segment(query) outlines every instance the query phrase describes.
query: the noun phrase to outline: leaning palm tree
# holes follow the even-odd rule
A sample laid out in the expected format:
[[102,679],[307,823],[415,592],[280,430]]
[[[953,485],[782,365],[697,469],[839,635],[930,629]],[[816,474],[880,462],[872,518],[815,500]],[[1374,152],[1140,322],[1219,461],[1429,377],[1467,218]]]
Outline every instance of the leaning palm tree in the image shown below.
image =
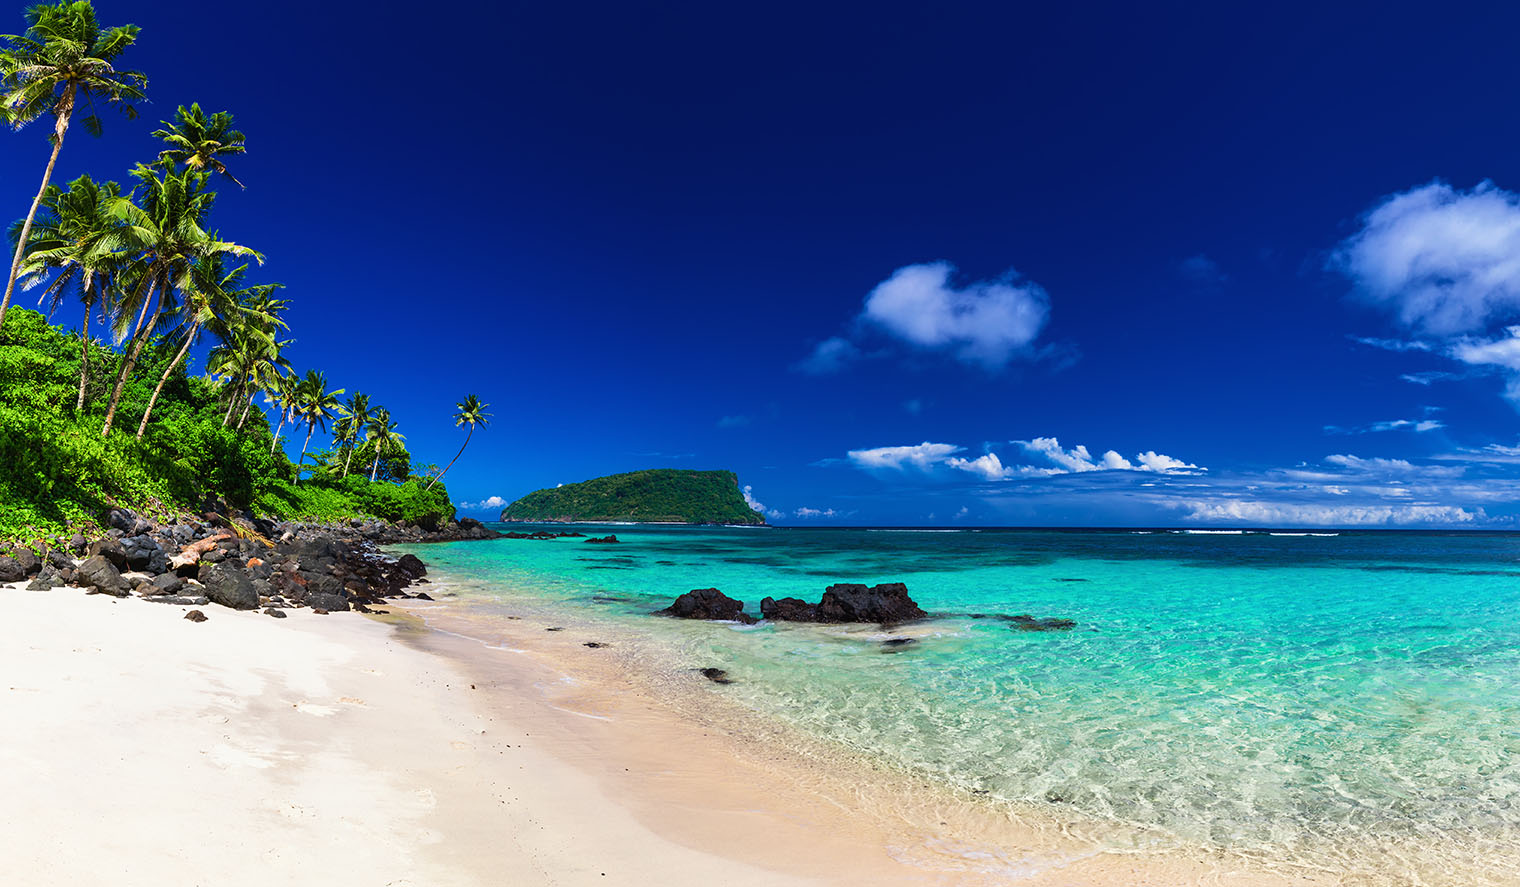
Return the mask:
[[[80,381],[75,408],[76,414],[83,409],[89,366],[90,322],[97,310],[104,308],[109,289],[123,258],[123,238],[120,224],[109,213],[108,204],[121,196],[117,182],[95,183],[87,174],[68,184],[67,190],[50,185],[46,192],[17,276],[24,290],[41,283],[51,272],[56,272],[38,302],[48,301],[50,317],[72,290],[84,307],[81,341]],[[19,237],[23,222],[13,225],[12,237]]]
[[247,269],[245,265],[226,271],[221,253],[194,262],[182,287],[183,299],[181,336],[183,340],[181,347],[162,375],[149,400],[136,435],[140,440],[145,433],[151,413],[164,386],[204,329],[210,329],[224,341],[240,338],[251,341],[257,350],[265,339],[271,338],[274,325],[284,326],[278,318],[261,312],[257,298],[281,285],[267,284],[244,288],[241,284]]
[[297,400],[299,381],[295,375],[281,372],[270,384],[266,391],[266,399],[269,404],[279,409],[280,421],[273,438],[270,452],[272,456],[277,448],[283,427],[293,415]]
[[489,414],[483,411],[490,405],[481,403],[475,395],[469,394],[463,401],[456,404],[457,411],[455,415],[456,427],[469,425],[466,439],[457,454],[440,473],[431,480],[425,489],[431,489],[447,472],[464,451],[472,437],[474,428],[478,425],[482,427],[488,426]]
[[346,392],[342,389],[328,391],[325,375],[316,371],[308,371],[305,377],[300,384],[295,417],[308,425],[308,430],[298,462],[298,478],[300,465],[304,463],[304,456],[315,429],[320,426],[325,432],[327,421],[341,414],[341,403],[338,396]]
[[[182,289],[189,285],[193,264],[216,255],[250,257],[262,264],[263,256],[252,249],[222,240],[202,228],[214,202],[215,193],[206,189],[209,173],[179,172],[158,172],[140,163],[132,173],[144,189],[140,207],[127,197],[112,202],[112,212],[126,223],[126,234],[137,256],[136,284],[123,294],[123,312],[118,318],[118,333],[123,335],[132,309],[140,307],[139,318],[113,390],[101,435],[109,435],[121,397],[145,343],[158,328],[167,311],[172,316]],[[150,303],[154,306],[151,316],[147,314]]]
[[346,477],[349,471],[351,462],[358,440],[359,434],[365,430],[370,417],[369,395],[356,392],[343,406],[344,415],[335,425],[335,434],[340,447],[346,446],[344,466],[341,476]]
[[380,407],[372,413],[366,427],[367,443],[373,446],[374,452],[370,481],[375,481],[382,456],[388,448],[394,447],[404,440],[404,436],[396,432],[397,424],[392,421],[388,410]]
[[[100,28],[91,3],[82,1],[33,6],[23,14],[28,27],[22,35],[0,35],[7,45],[0,53],[0,118],[18,129],[49,113],[54,117],[51,154],[38,192],[23,223],[0,306],[0,326],[10,304],[22,258],[38,208],[47,189],[73,115],[81,103],[98,101],[119,107],[129,119],[136,117],[134,101],[143,98],[147,79],[140,73],[115,68],[115,59],[136,40],[140,28],[134,25]],[[82,119],[86,130],[97,136],[102,128],[98,117],[92,112]]]
[[166,142],[170,146],[158,154],[158,162],[171,168],[182,165],[192,170],[214,172],[225,177],[241,188],[246,187],[227,170],[221,158],[245,153],[245,135],[233,128],[233,116],[227,112],[217,112],[208,116],[196,102],[188,108],[181,106],[177,109],[175,122],[161,121],[165,129],[153,131],[152,135]]

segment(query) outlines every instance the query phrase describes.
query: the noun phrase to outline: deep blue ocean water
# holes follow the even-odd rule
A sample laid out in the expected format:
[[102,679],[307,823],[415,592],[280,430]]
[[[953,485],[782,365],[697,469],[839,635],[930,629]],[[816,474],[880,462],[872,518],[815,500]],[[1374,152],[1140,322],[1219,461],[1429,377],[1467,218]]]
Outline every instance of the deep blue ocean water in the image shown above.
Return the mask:
[[[662,528],[617,526],[581,530],[616,533],[622,544],[597,547],[576,539],[451,544],[418,549],[438,579],[464,594],[537,607],[653,634],[681,661],[724,667],[738,680],[721,691],[810,733],[1014,805],[1055,807],[1098,820],[1139,825],[1204,847],[1302,857],[1332,866],[1366,854],[1423,852],[1438,872],[1441,858],[1487,854],[1502,884],[1520,857],[1520,535],[1386,532],[1259,532]],[[688,623],[648,615],[688,589],[716,586],[755,612],[764,596],[818,599],[827,584],[904,581],[913,597],[938,618],[901,628]],[[1064,617],[1079,623],[1072,631],[1037,633],[968,614]],[[888,637],[913,637],[912,645],[883,647]]]

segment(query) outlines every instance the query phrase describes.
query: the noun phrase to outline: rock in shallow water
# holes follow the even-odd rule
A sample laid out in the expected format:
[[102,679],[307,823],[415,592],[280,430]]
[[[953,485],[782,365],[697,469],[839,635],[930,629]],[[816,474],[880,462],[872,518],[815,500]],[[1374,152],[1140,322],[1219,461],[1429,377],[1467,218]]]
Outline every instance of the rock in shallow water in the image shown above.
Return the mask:
[[1073,629],[1077,624],[1074,620],[1052,617],[1037,619],[1026,614],[1022,614],[1011,617],[1012,629],[1019,631],[1063,631]]
[[700,672],[704,677],[715,683],[722,684],[728,684],[732,683],[725,670],[713,667],[700,669]]
[[862,584],[842,584],[828,586],[819,604],[813,605],[796,598],[764,599],[761,603],[761,611],[765,618],[778,621],[833,623],[870,623],[893,624],[928,617],[926,613],[911,599],[903,583],[887,583],[869,587]]
[[693,590],[679,596],[671,606],[656,612],[678,618],[717,621],[737,621],[750,625],[758,620],[743,612],[743,602],[729,597],[716,588],[706,588]]

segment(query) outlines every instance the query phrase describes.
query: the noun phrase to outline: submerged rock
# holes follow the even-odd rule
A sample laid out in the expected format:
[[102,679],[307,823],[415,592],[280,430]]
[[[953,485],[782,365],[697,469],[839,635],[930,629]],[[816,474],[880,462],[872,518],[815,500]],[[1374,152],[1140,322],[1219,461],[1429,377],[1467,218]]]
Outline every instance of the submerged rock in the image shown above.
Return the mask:
[[917,643],[915,638],[898,637],[884,640],[880,645],[884,652],[894,652],[907,646]]
[[706,588],[691,591],[679,596],[671,606],[656,612],[678,618],[717,621],[736,621],[751,624],[758,620],[743,612],[744,602],[728,597],[716,588]]
[[589,544],[616,544],[620,542],[615,535],[609,535],[604,537],[594,537],[588,538],[584,541]]
[[1009,618],[1013,629],[1019,631],[1062,631],[1069,630],[1075,627],[1077,623],[1070,619],[1051,617],[1038,619],[1026,614],[1020,614]]
[[700,669],[701,674],[710,681],[720,684],[729,684],[733,682],[727,675],[726,671],[722,669],[714,667]]

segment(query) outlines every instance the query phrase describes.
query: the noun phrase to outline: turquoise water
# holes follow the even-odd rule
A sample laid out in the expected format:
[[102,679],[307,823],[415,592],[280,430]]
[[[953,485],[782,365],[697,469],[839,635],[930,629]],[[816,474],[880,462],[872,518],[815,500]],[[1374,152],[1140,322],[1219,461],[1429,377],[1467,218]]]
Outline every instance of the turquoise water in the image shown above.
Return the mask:
[[[1495,883],[1520,883],[1520,538],[1506,534],[1338,533],[1332,535],[1192,534],[1174,532],[973,530],[954,532],[820,529],[666,529],[614,527],[622,545],[594,546],[577,539],[452,544],[419,549],[438,579],[494,598],[653,632],[686,662],[726,667],[737,683],[720,691],[805,730],[1005,802],[1134,825],[1204,847],[1294,858],[1341,869],[1388,865],[1437,884],[1448,862],[1479,857]],[[648,615],[688,589],[716,586],[756,613],[766,595],[817,599],[827,585],[841,581],[901,581],[935,620],[901,628],[686,623]],[[1018,632],[1004,621],[965,614],[1021,614],[1075,618],[1077,630],[1057,633]],[[918,641],[890,652],[879,642],[898,635]]]

